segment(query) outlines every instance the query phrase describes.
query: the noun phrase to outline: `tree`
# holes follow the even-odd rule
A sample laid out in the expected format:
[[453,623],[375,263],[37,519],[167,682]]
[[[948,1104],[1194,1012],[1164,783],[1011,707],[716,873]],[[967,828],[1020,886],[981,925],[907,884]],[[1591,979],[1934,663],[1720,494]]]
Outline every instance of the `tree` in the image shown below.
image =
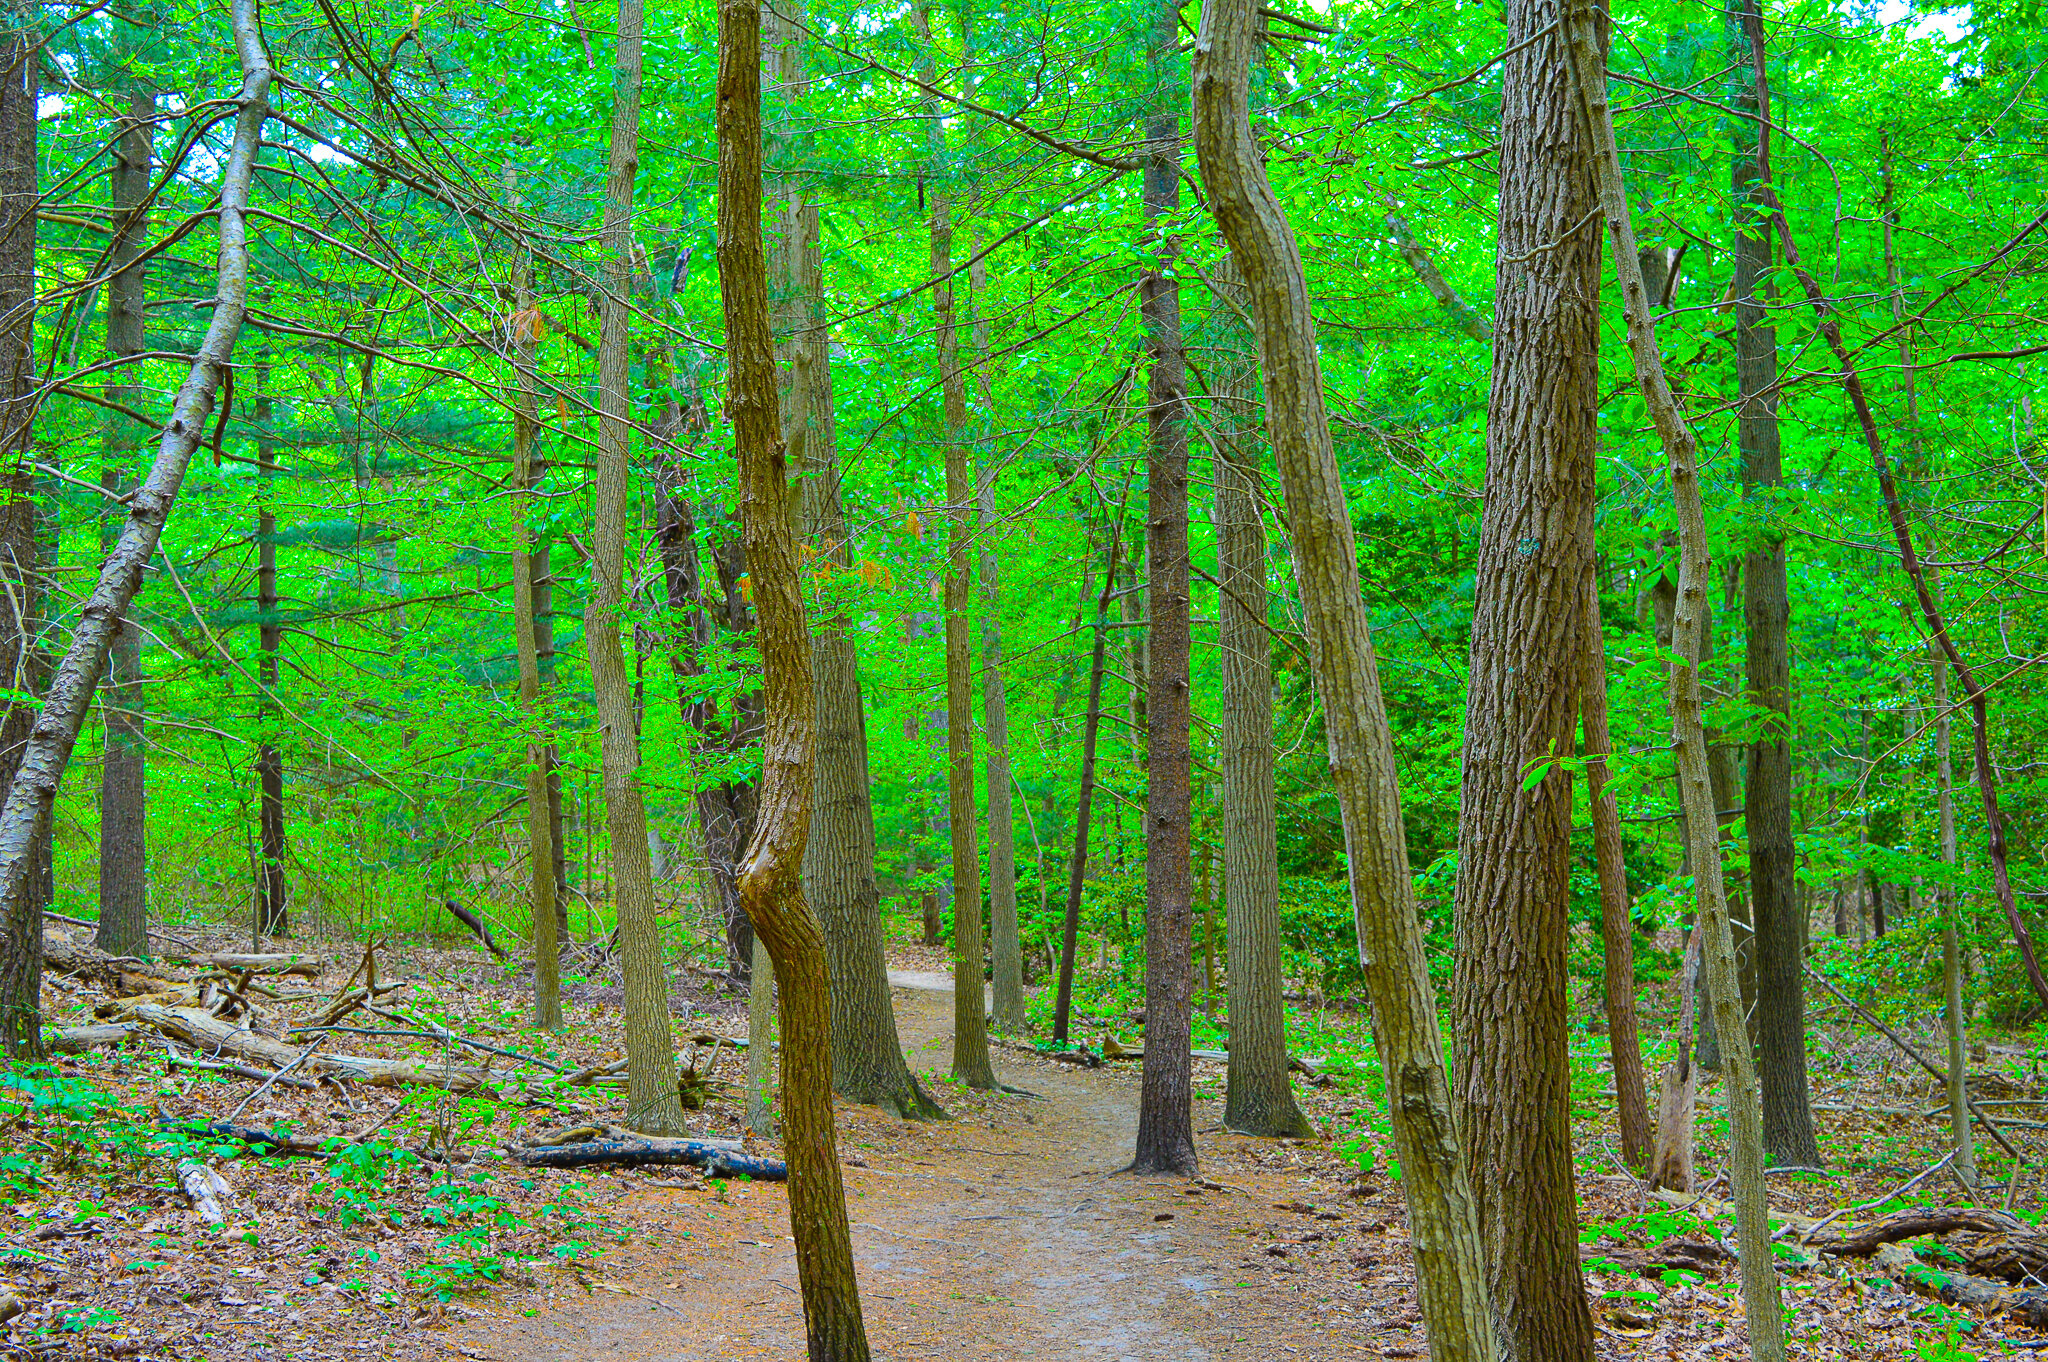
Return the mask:
[[833,1123],[831,1020],[823,941],[802,892],[802,867],[808,835],[816,735],[809,634],[802,593],[772,349],[767,274],[762,239],[761,12],[758,0],[720,0],[717,111],[719,183],[718,251],[729,364],[727,408],[738,454],[743,532],[759,619],[764,725],[759,809],[739,877],[747,911],[781,982],[781,1095],[790,1178],[790,1214],[810,1358],[815,1362],[864,1362],[870,1356],[860,1306]]
[[1076,950],[1086,872],[1099,731],[1102,714],[1102,688],[1106,664],[1109,605],[1115,593],[1122,521],[1121,506],[1111,527],[1102,587],[1095,614],[1086,713],[1084,721],[1080,772],[1061,941],[1052,1039],[1055,1045],[1065,1045],[1069,1039]]
[[[107,742],[101,782],[98,948],[116,956],[147,955],[148,882],[145,725],[140,630],[132,619],[124,619],[111,652],[107,707]],[[116,127],[110,195],[114,218],[106,293],[106,348],[110,359],[131,366],[107,385],[106,395],[113,404],[132,404],[143,392],[132,370],[146,344],[147,261],[141,257],[148,235],[156,99],[153,92],[130,75],[127,112]],[[101,485],[112,497],[123,493],[122,452],[128,443],[129,420],[117,410],[106,412]],[[115,545],[114,516],[103,513],[100,539],[105,549]],[[124,44],[116,59],[135,55]]]
[[1577,101],[1566,40],[1555,30],[1559,7],[1541,0],[1516,0],[1508,6],[1510,54],[1504,64],[1496,303],[1484,503],[1477,557],[1460,803],[1453,1001],[1460,1128],[1468,1144],[1501,1354],[1518,1362],[1557,1362],[1592,1357],[1594,1334],[1579,1262],[1572,1147],[1567,964],[1572,782],[1563,758],[1572,750],[1584,676],[1589,537],[1581,519],[1595,498],[1598,390],[1599,236],[1583,229],[1593,205],[1589,140]]
[[670,1025],[660,923],[656,918],[645,809],[640,783],[640,744],[620,633],[625,602],[624,565],[630,456],[629,321],[635,269],[630,224],[639,154],[643,8],[639,0],[622,0],[619,15],[614,94],[604,221],[606,268],[601,304],[599,453],[593,492],[592,589],[587,611],[586,642],[600,723],[604,790],[626,999],[624,1008],[630,1084],[629,1125],[654,1134],[674,1133],[684,1128]]
[[[1766,1157],[1775,1165],[1817,1167],[1821,1161],[1811,1113],[1806,1069],[1803,982],[1806,932],[1795,880],[1791,801],[1789,599],[1785,540],[1772,499],[1784,485],[1777,410],[1779,395],[1776,332],[1767,322],[1770,231],[1757,194],[1756,123],[1736,120],[1737,149],[1732,168],[1735,221],[1733,294],[1738,387],[1737,438],[1745,498],[1757,520],[1743,562],[1747,691],[1763,722],[1748,748],[1744,809],[1757,981],[1755,1019]],[[1757,97],[1746,56],[1745,17],[1760,0],[1734,0],[1729,25],[1736,55],[1736,108],[1753,113]]]
[[1192,67],[1194,134],[1200,172],[1221,229],[1246,281],[1265,383],[1268,435],[1278,464],[1296,547],[1297,568],[1316,688],[1323,705],[1333,785],[1342,811],[1361,962],[1373,1003],[1375,1040],[1383,1072],[1391,1077],[1389,1103],[1396,1155],[1403,1165],[1421,1304],[1436,1362],[1488,1362],[1496,1353],[1475,1208],[1451,1103],[1434,998],[1413,899],[1390,730],[1359,581],[1357,547],[1329,430],[1312,314],[1301,256],[1286,215],[1273,194],[1249,120],[1250,68],[1258,10],[1254,0],[1204,0]]
[[283,863],[286,831],[282,758],[278,731],[283,718],[275,695],[280,681],[278,661],[283,635],[277,584],[277,528],[273,500],[277,468],[276,445],[270,429],[274,413],[269,391],[269,364],[258,367],[259,383],[256,411],[258,430],[258,467],[263,497],[257,525],[259,646],[258,701],[262,725],[257,758],[259,829],[255,892],[255,934],[277,936],[289,934],[290,920]]

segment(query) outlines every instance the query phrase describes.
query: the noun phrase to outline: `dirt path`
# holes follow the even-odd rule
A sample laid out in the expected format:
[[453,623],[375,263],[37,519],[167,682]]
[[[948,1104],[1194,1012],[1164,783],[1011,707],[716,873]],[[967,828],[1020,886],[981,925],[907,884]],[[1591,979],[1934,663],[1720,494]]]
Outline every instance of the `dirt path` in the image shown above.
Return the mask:
[[[841,1137],[864,1306],[877,1357],[1091,1358],[1127,1362],[1196,1362],[1225,1357],[1355,1357],[1407,1339],[1401,1303],[1379,1309],[1337,1272],[1341,1211],[1276,1210],[1275,1201],[1302,1197],[1305,1179],[1233,1167],[1220,1187],[1119,1175],[1134,1142],[1136,1074],[1127,1070],[1079,1070],[998,1048],[995,1068],[1004,1082],[1042,1096],[971,1099],[954,1088],[941,1096],[959,1119],[928,1125],[894,1121],[869,1109],[842,1107]],[[722,1192],[673,1188],[642,1174],[616,1174],[637,1181],[626,1212],[637,1222],[633,1244],[571,1275],[540,1310],[497,1306],[450,1339],[460,1353],[496,1359],[640,1359],[681,1362],[740,1357],[800,1358],[805,1353],[785,1197],[780,1187],[736,1184]],[[909,1059],[920,1073],[949,1069],[951,997],[929,986],[943,979],[898,977],[897,1012]]]

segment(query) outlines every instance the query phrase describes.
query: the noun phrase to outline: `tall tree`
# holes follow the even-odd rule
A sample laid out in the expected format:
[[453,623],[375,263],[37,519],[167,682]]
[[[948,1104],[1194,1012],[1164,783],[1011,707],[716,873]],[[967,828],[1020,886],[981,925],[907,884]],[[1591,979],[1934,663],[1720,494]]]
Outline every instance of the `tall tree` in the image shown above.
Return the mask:
[[1219,647],[1223,686],[1220,754],[1223,788],[1223,844],[1227,946],[1226,963],[1230,1034],[1224,1125],[1234,1131],[1270,1137],[1312,1137],[1314,1129],[1292,1094],[1286,1043],[1280,932],[1272,656],[1265,528],[1260,506],[1256,429],[1255,358],[1248,329],[1238,320],[1245,298],[1232,261],[1218,269],[1219,300],[1212,316],[1224,338],[1211,354],[1211,422],[1216,444],[1214,467],[1219,594]]
[[1149,628],[1144,739],[1146,746],[1146,1027],[1134,1171],[1194,1175],[1197,1165],[1192,1119],[1191,1046],[1193,884],[1191,860],[1191,720],[1187,386],[1176,263],[1180,247],[1168,224],[1178,210],[1182,134],[1176,50],[1179,36],[1179,9],[1168,2],[1155,7],[1151,57],[1158,102],[1146,119],[1144,211],[1156,262],[1140,282],[1147,352],[1148,497],[1147,536]]
[[1761,0],[1733,0],[1728,25],[1736,58],[1732,106],[1742,114],[1730,127],[1737,140],[1732,169],[1735,239],[1733,284],[1738,392],[1737,440],[1744,493],[1751,520],[1743,564],[1747,698],[1760,717],[1756,734],[1748,746],[1743,815],[1747,838],[1756,981],[1755,1022],[1766,1156],[1773,1164],[1814,1167],[1821,1162],[1810,1105],[1803,998],[1805,923],[1795,880],[1791,806],[1789,599],[1785,537],[1774,500],[1784,484],[1780,446],[1776,331],[1768,324],[1770,231],[1757,191],[1756,88],[1747,53],[1746,16]]
[[1579,1260],[1571,1125],[1567,954],[1573,784],[1563,759],[1573,749],[1583,677],[1590,542],[1580,518],[1595,499],[1600,237],[1586,228],[1592,207],[1591,146],[1576,94],[1558,0],[1509,0],[1509,55],[1504,63],[1494,345],[1460,801],[1453,1004],[1460,1125],[1468,1145],[1502,1356],[1515,1362],[1571,1362],[1593,1356],[1594,1332]]
[[255,893],[257,935],[288,935],[290,919],[283,862],[286,828],[280,731],[283,715],[277,700],[279,661],[283,633],[277,585],[275,492],[278,469],[276,443],[273,433],[274,407],[270,394],[270,364],[259,364],[256,415],[260,507],[257,527],[259,643],[258,676],[258,713],[262,727],[258,748],[258,852]]
[[802,866],[808,837],[816,735],[810,636],[806,621],[776,385],[762,229],[761,12],[758,0],[720,0],[717,104],[719,210],[718,249],[730,376],[727,403],[737,449],[745,549],[758,611],[764,720],[759,809],[739,878],[747,912],[771,956],[781,987],[781,1095],[790,1178],[790,1216],[810,1362],[864,1362],[870,1356],[860,1306],[833,1121],[829,986],[822,938],[802,892]]
[[628,513],[631,430],[629,317],[635,273],[630,217],[639,157],[644,9],[641,0],[622,0],[618,16],[609,161],[603,227],[605,268],[599,353],[600,440],[593,492],[592,570],[586,629],[588,660],[601,728],[603,783],[625,996],[624,1014],[629,1076],[629,1125],[660,1134],[683,1128],[670,1023],[660,924],[656,916],[633,698],[621,640],[621,614],[625,608],[624,557]]
[[[148,880],[145,728],[140,629],[132,619],[124,619],[111,653],[106,703],[106,753],[102,772],[99,865],[99,923],[95,944],[112,955],[141,956],[147,953]],[[147,263],[142,254],[148,235],[156,100],[153,92],[132,73],[122,73],[129,86],[127,110],[116,129],[110,195],[114,216],[106,289],[106,348],[110,359],[132,367],[144,349]],[[102,487],[113,496],[124,492],[126,452],[132,445],[126,416],[110,409],[104,428]],[[115,406],[132,404],[143,391],[132,368],[122,367],[107,386],[106,395]],[[117,19],[117,64],[136,60],[129,22]],[[117,536],[113,514],[102,514],[102,550],[112,549]]]
[[1250,66],[1258,33],[1258,0],[1204,0],[1192,64],[1194,134],[1202,180],[1250,294],[1266,392],[1268,434],[1278,465],[1291,526],[1314,682],[1323,706],[1333,785],[1342,813],[1362,968],[1372,1003],[1381,1070],[1390,1077],[1389,1113],[1410,1216],[1420,1300],[1436,1362],[1490,1362],[1496,1351],[1475,1209],[1445,1069],[1443,1043],[1412,889],[1389,722],[1360,585],[1357,545],[1326,412],[1316,330],[1300,249],[1266,174],[1264,154],[1250,127]]
[[1063,1046],[1069,1039],[1075,960],[1087,863],[1104,677],[1106,665],[1109,608],[1116,589],[1118,555],[1123,517],[1120,506],[1111,528],[1101,594],[1098,599],[1093,629],[1087,705],[1083,727],[1081,764],[1060,947],[1052,1042]]

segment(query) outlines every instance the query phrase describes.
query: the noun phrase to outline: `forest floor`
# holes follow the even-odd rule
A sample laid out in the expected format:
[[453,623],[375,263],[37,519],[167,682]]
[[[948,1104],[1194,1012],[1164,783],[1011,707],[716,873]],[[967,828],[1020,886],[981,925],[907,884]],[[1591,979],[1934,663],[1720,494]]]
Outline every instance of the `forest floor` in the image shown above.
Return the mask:
[[[226,1227],[200,1227],[154,1150],[123,1157],[102,1126],[90,1141],[65,1145],[60,1100],[15,1117],[4,1144],[72,1153],[12,1174],[13,1226],[0,1219],[0,1285],[25,1307],[0,1338],[5,1356],[196,1360],[462,1357],[483,1360],[797,1358],[805,1351],[784,1187],[665,1169],[559,1172],[517,1168],[495,1152],[535,1125],[594,1118],[616,1095],[501,1075],[499,1102],[377,1089],[265,1093],[241,1120],[320,1137],[389,1122],[369,1160],[218,1157],[234,1193]],[[1221,1130],[1221,1065],[1196,1062],[1199,1181],[1127,1176],[1140,1079],[1135,1063],[1081,1069],[1005,1043],[993,1051],[999,1078],[1030,1095],[972,1093],[942,1077],[950,1068],[952,1002],[936,952],[899,949],[895,999],[905,1052],[954,1120],[923,1124],[840,1103],[839,1135],[865,1313],[876,1356],[1080,1359],[1426,1358],[1398,1185],[1366,1172],[1331,1141],[1260,1141]],[[1581,1229],[1602,1359],[1708,1359],[1747,1351],[1732,1263],[1642,1277],[1615,1264],[1663,1241],[1726,1237],[1712,1200],[1686,1209],[1652,1198],[1605,1156],[1613,1120],[1609,1111],[1579,1122]],[[1918,1357],[1953,1362],[2042,1341],[2011,1320],[1979,1320],[1904,1292],[1861,1260],[1822,1260],[1785,1265],[1795,1357]],[[1891,1063],[1875,1060],[1819,1087],[1834,1174],[1773,1177],[1773,1208],[1812,1215],[1879,1197],[1923,1167],[1934,1131],[1897,1118],[1925,1095]],[[519,1049],[536,1041],[517,1029],[525,984],[473,952],[407,948],[395,954],[421,983],[414,1009]],[[226,1117],[256,1085],[168,1072],[145,1051],[66,1060],[57,1083],[88,1083],[157,1125]],[[559,1058],[580,1064],[618,1052],[617,989],[573,983]],[[679,972],[672,1007],[700,1026],[736,1035],[739,999],[716,982]],[[1372,1114],[1356,1086],[1299,1089],[1318,1128],[1341,1136]],[[738,1134],[739,1104],[726,1092],[698,1113],[707,1134]],[[1713,1176],[1717,1093],[1702,1092],[1702,1174]],[[419,1053],[418,1043],[364,1038],[360,1053]],[[1864,1042],[1819,1034],[1838,1066]],[[1913,1199],[1955,1202],[1935,1179]],[[84,1011],[91,998],[53,997],[54,1010]],[[431,1160],[435,1129],[453,1157]]]

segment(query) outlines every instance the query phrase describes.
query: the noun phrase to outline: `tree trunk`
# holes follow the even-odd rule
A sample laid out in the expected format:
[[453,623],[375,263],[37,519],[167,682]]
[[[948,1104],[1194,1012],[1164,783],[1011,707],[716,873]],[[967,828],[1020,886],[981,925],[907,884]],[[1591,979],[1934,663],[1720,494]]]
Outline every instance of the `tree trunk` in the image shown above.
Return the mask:
[[[255,0],[234,0],[233,25],[243,79],[234,136],[225,164],[217,212],[219,245],[216,295],[206,333],[177,395],[149,474],[135,493],[118,541],[103,563],[30,734],[13,769],[0,819],[0,1038],[10,1058],[39,1058],[41,932],[37,849],[46,844],[57,790],[123,619],[133,601],[213,406],[246,313],[249,263],[245,220],[272,74],[261,40]],[[12,249],[33,232],[33,186],[23,186],[17,154],[22,136],[32,139],[26,165],[33,168],[34,62],[28,30],[17,30],[11,41],[13,79],[0,84],[0,303],[33,301],[32,252]],[[0,393],[14,395],[0,410],[0,449],[11,464],[24,460],[32,413],[25,391],[30,357],[27,332],[8,329],[0,340]]]
[[[1625,1163],[1639,1173],[1648,1169],[1653,1139],[1647,1104],[1636,1007],[1632,917],[1618,810],[1610,785],[1614,750],[1608,722],[1606,663],[1596,572],[1590,556],[1586,570],[1585,671],[1581,713],[1601,907],[1604,993]],[[1590,531],[1591,503],[1583,516]]]
[[277,468],[275,442],[270,433],[273,408],[268,390],[270,368],[267,363],[257,367],[259,389],[255,405],[258,430],[258,463],[261,503],[258,528],[259,706],[262,728],[257,761],[259,792],[259,833],[256,896],[256,931],[259,936],[288,936],[290,921],[283,861],[286,829],[283,799],[283,769],[279,741],[283,715],[275,697],[279,679],[279,654],[283,637],[276,583],[276,524],[273,501]]
[[1402,1162],[1421,1305],[1435,1362],[1488,1362],[1495,1354],[1481,1242],[1445,1070],[1443,1042],[1409,872],[1391,734],[1360,586],[1355,538],[1328,422],[1313,318],[1299,247],[1267,180],[1263,153],[1249,126],[1249,77],[1258,7],[1254,0],[1205,0],[1193,60],[1194,127],[1201,173],[1218,221],[1248,285],[1265,378],[1268,433],[1277,458],[1292,528],[1314,679],[1324,710],[1333,784],[1343,813],[1361,961],[1372,1002],[1381,1069],[1387,1077],[1395,1153]]
[[[1936,903],[1942,926],[1945,1027],[1948,1035],[1947,1092],[1955,1154],[1953,1167],[1966,1186],[1977,1188],[1978,1180],[1968,1092],[1967,1018],[1963,998],[1963,973],[1958,928],[1958,907],[1954,890],[1944,883],[1936,889]],[[1958,851],[1951,757],[1951,727],[1946,669],[1937,644],[1930,640],[1929,649],[1933,678],[1934,746],[1939,807],[1940,853],[1943,864],[1953,870],[1957,863]]]
[[[1609,224],[1637,379],[1666,453],[1680,535],[1680,576],[1674,642],[1680,660],[1672,670],[1671,705],[1686,826],[1699,898],[1698,917],[1712,1009],[1721,1035],[1742,1040],[1744,1023],[1720,858],[1718,812],[1713,803],[1701,709],[1699,658],[1707,611],[1711,568],[1694,440],[1666,380],[1641,272],[1608,102],[1604,49],[1592,15],[1581,10],[1566,20],[1582,99],[1595,142],[1602,205]],[[1760,1109],[1748,1044],[1731,1042],[1724,1050],[1724,1083],[1729,1109],[1729,1145],[1744,1303],[1751,1355],[1761,1362],[1785,1362],[1784,1315],[1769,1236]]]
[[[555,685],[557,672],[554,633],[552,546],[546,534],[535,534],[528,561],[532,593],[532,617],[540,693],[544,697]],[[558,945],[572,941],[568,913],[570,892],[567,868],[567,851],[560,764],[551,732],[539,758],[545,775],[550,852],[555,886],[554,893]],[[550,464],[544,452],[534,449],[529,484],[538,489]]]
[[1226,261],[1217,278],[1228,296],[1214,313],[1229,340],[1211,355],[1215,383],[1210,420],[1217,437],[1215,518],[1218,538],[1219,644],[1223,689],[1221,751],[1227,948],[1226,962],[1230,1036],[1224,1126],[1258,1136],[1309,1138],[1315,1132],[1291,1092],[1286,1044],[1279,916],[1271,636],[1268,631],[1267,545],[1260,507],[1256,433],[1249,416],[1256,400],[1250,338],[1236,322],[1228,304],[1243,304],[1243,288],[1224,281],[1235,266]]
[[[971,643],[969,638],[971,583],[970,544],[975,498],[965,442],[965,385],[959,361],[951,256],[952,228],[950,195],[941,187],[930,195],[930,273],[936,280],[934,303],[946,433],[944,447],[948,540],[944,584],[947,697],[947,777],[954,918],[954,1073],[962,1081],[980,1090],[996,1088],[988,1052],[981,909],[982,886],[974,801]],[[935,98],[926,98],[933,166],[944,163],[944,132]],[[932,51],[929,6],[921,2],[915,14],[928,51]],[[936,84],[936,67],[927,83]]]
[[757,1137],[768,1138],[775,1134],[772,1112],[773,1050],[775,992],[773,966],[763,938],[758,933],[754,936],[747,1005],[748,1051],[746,1062],[746,1121],[749,1131]]
[[[1805,925],[1797,896],[1791,814],[1789,601],[1786,544],[1773,499],[1784,485],[1779,439],[1777,341],[1768,322],[1770,242],[1756,187],[1753,121],[1736,120],[1738,145],[1732,168],[1736,234],[1733,284],[1738,385],[1738,444],[1744,493],[1752,517],[1743,569],[1748,699],[1763,718],[1749,749],[1743,808],[1747,839],[1756,983],[1755,1019],[1765,1155],[1773,1165],[1818,1167],[1822,1163],[1810,1109],[1803,996]],[[1729,24],[1737,56],[1736,108],[1754,113],[1755,90],[1742,57],[1742,16],[1761,0],[1733,0]]]
[[620,617],[627,604],[624,576],[631,433],[629,303],[635,273],[630,227],[638,154],[644,10],[640,0],[622,0],[619,13],[609,169],[603,227],[605,266],[599,357],[600,439],[593,493],[591,588],[586,627],[586,650],[601,728],[601,760],[621,965],[625,986],[624,1018],[629,1067],[628,1125],[653,1134],[680,1134],[684,1121],[678,1090],[660,927],[655,907],[631,684],[622,647]]
[[[148,955],[146,764],[140,630],[132,620],[123,619],[112,648],[105,704],[106,741],[101,790],[98,947],[112,956]],[[148,235],[148,203],[153,161],[154,94],[144,88],[130,91],[128,113],[117,128],[110,199],[115,216],[106,297],[106,346],[111,359],[131,361],[145,349],[146,261],[140,257]],[[127,418],[111,410],[104,428],[106,462],[101,483],[110,494],[123,492]],[[144,391],[133,368],[121,370],[105,390],[110,401],[132,406]],[[101,551],[111,550],[118,536],[112,514],[102,517]],[[132,57],[133,49],[124,42],[119,51]],[[117,20],[124,41],[129,25]]]
[[1115,591],[1122,522],[1120,509],[1110,537],[1103,583],[1095,617],[1086,716],[1084,722],[1081,769],[1063,924],[1052,1042],[1060,1047],[1068,1044],[1072,991],[1083,887],[1085,881],[1101,713],[1101,697],[1106,664],[1109,607]]
[[790,1213],[810,1362],[866,1362],[870,1354],[861,1313],[833,1123],[831,1009],[823,941],[802,892],[802,867],[808,835],[816,732],[809,639],[781,435],[761,223],[761,13],[758,0],[720,0],[716,118],[718,147],[718,258],[729,364],[727,407],[735,438],[745,550],[758,614],[764,720],[759,805],[738,881],[748,915],[771,956],[781,988],[781,1101],[789,1175]]
[[1550,0],[1510,0],[1509,43],[1525,45],[1504,63],[1495,334],[1460,803],[1453,1000],[1460,1129],[1467,1144],[1502,1358],[1517,1362],[1565,1362],[1592,1357],[1594,1333],[1578,1252],[1570,1118],[1569,987],[1567,967],[1572,781],[1562,759],[1573,749],[1585,668],[1591,536],[1581,522],[1595,498],[1600,236],[1589,228],[1591,150],[1572,82],[1569,48],[1563,35],[1538,36],[1559,14]]
[[563,887],[557,883],[559,794],[550,790],[553,743],[542,705],[537,623],[535,537],[526,523],[536,478],[535,444],[538,426],[537,348],[543,322],[531,292],[530,263],[522,254],[516,277],[516,309],[510,323],[510,347],[517,378],[514,395],[513,490],[511,513],[514,617],[519,673],[519,704],[528,733],[524,782],[528,841],[528,871],[535,956],[534,1025],[545,1031],[559,1030],[564,1024],[560,1001],[560,944],[565,934]]

